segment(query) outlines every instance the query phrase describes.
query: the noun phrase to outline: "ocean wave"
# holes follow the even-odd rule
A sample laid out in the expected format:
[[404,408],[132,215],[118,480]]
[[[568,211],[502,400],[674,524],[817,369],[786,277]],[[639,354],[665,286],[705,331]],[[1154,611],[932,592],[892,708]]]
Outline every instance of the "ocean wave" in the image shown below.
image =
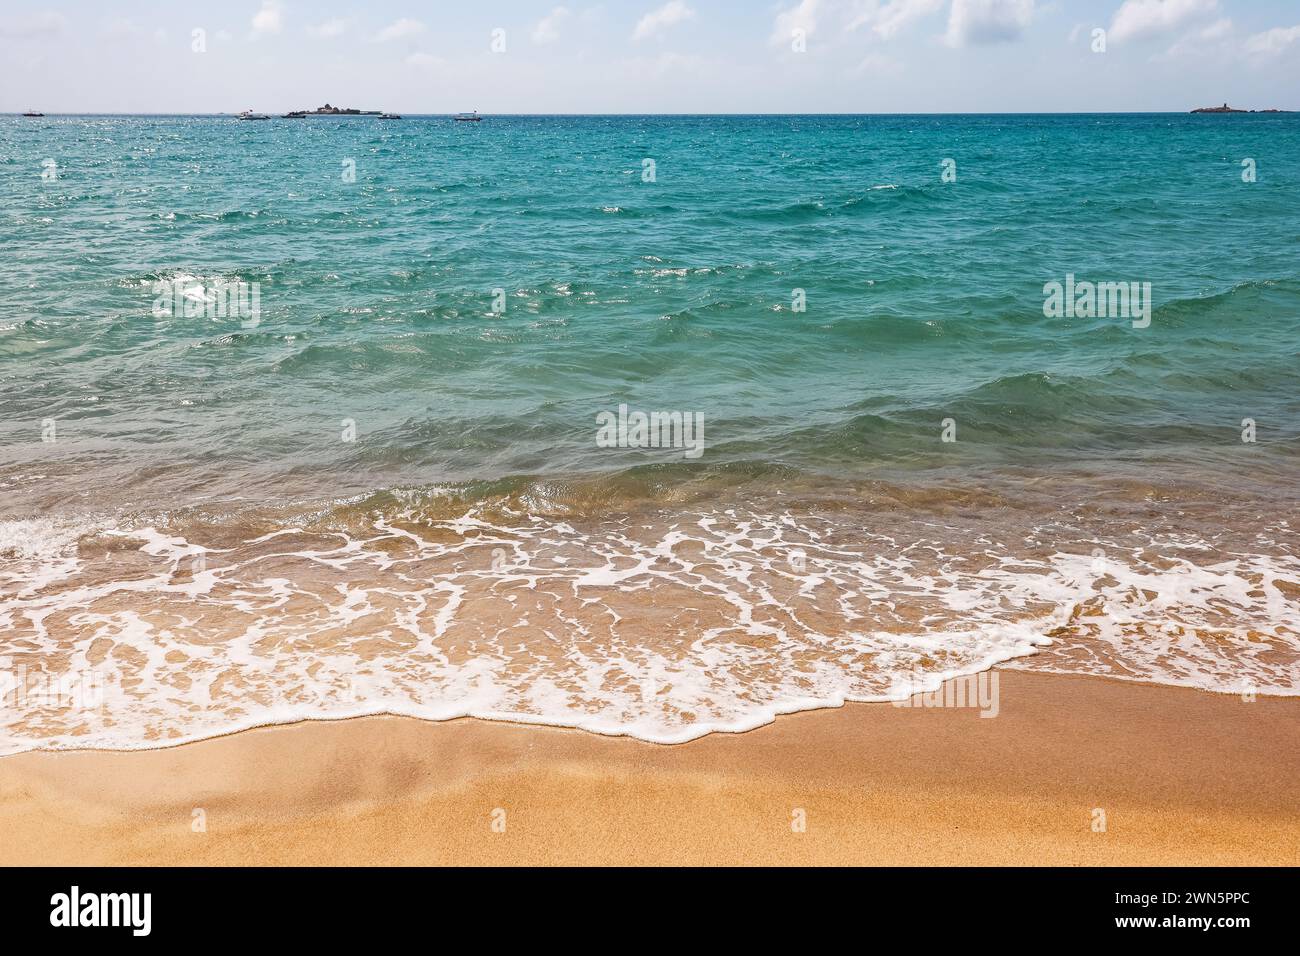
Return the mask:
[[165,213],[157,213],[156,218],[178,222],[196,222],[227,223],[256,220],[268,214],[266,209],[243,210],[236,209],[216,212],[205,212],[170,211]]
[[[1013,544],[992,531],[914,516],[888,530],[866,530],[859,516],[832,510],[675,509],[562,518],[534,512],[530,495],[465,506],[454,491],[423,488],[299,511],[295,519],[258,512],[81,530],[74,548],[66,530],[0,529],[12,539],[50,541],[49,547],[22,545],[0,575],[0,611],[8,695],[0,750],[159,747],[261,724],[389,712],[437,720],[466,716],[566,726],[666,743],[754,728],[783,713],[858,701],[899,700],[998,663],[1170,683],[1218,691],[1297,695],[1300,609],[1300,561],[1291,552],[1229,552],[1192,534],[1136,533],[1101,538],[1044,525]],[[48,688],[70,674],[95,686],[94,706],[49,697]]]
[[1237,325],[1244,325],[1257,309],[1271,307],[1291,312],[1294,318],[1300,319],[1300,312],[1296,311],[1296,301],[1300,294],[1300,280],[1263,279],[1239,282],[1227,289],[1194,296],[1183,296],[1162,300],[1156,295],[1152,321],[1168,327],[1183,328],[1203,318],[1229,318]]

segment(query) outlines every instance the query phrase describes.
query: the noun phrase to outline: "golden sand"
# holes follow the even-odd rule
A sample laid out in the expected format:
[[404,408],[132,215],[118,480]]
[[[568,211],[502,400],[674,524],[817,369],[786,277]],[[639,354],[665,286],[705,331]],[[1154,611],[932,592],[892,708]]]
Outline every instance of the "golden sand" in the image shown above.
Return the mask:
[[1300,746],[1300,700],[1238,697],[1108,680],[1000,672],[1000,713],[990,720],[971,709],[858,705],[788,716],[745,735],[712,735],[685,745],[661,746],[561,729],[462,720],[437,724],[390,716],[267,728],[164,750],[128,753],[31,753],[0,759],[0,864],[914,864],[1149,864],[1264,865],[1300,863]]

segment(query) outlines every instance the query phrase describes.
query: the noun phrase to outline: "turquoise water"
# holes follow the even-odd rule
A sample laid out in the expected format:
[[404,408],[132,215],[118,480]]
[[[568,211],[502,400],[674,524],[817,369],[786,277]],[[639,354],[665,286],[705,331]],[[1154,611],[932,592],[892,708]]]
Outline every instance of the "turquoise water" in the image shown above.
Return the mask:
[[[1300,300],[1300,121],[1291,116],[1134,116],[1005,117],[497,117],[477,125],[436,119],[236,122],[228,118],[8,118],[0,122],[0,275],[1,439],[23,468],[72,477],[88,466],[134,499],[169,504],[200,486],[207,495],[270,494],[326,471],[351,492],[401,482],[467,481],[523,474],[598,472],[681,457],[595,446],[595,414],[618,406],[702,412],[707,424],[705,466],[754,461],[825,473],[1126,460],[1197,465],[1238,450],[1241,418],[1255,418],[1261,441],[1296,437]],[[1043,285],[1071,274],[1097,281],[1150,281],[1155,310],[1150,329],[1113,319],[1045,319]],[[154,316],[152,283],[183,278],[260,284],[261,323]],[[1296,461],[1276,445],[1255,450],[1261,468],[1285,468]],[[33,446],[44,418],[55,418],[59,443]],[[938,441],[943,417],[956,420],[959,451]],[[343,418],[354,420],[360,442],[340,442]],[[1257,182],[1242,183],[1240,162],[1255,159]],[[940,181],[946,158],[956,160],[956,183]],[[793,289],[806,290],[806,312],[792,312]],[[493,289],[505,290],[505,314],[493,314]],[[644,158],[655,160],[655,183],[642,182]],[[45,159],[57,163],[57,180],[41,179]],[[355,160],[355,183],[342,180],[346,159]],[[58,500],[47,486],[28,503]]]
[[[1294,524],[1300,456],[1300,119],[1289,115],[498,117],[461,125],[442,117],[244,122],[218,117],[0,117],[0,557],[0,615],[10,651],[110,670],[121,691],[103,724],[11,723],[15,744],[134,746],[275,720],[387,710],[436,717],[471,714],[560,723],[666,741],[758,724],[785,710],[898,695],[899,674],[966,674],[998,661],[1203,687],[1296,693],[1300,570]],[[1045,284],[1066,279],[1151,284],[1151,316],[1045,317]],[[703,448],[605,447],[597,417],[620,407],[700,417]],[[158,310],[159,283],[207,293],[222,282],[256,284],[257,321]],[[545,651],[557,634],[581,635],[582,665]],[[319,674],[368,675],[342,700]],[[213,676],[233,660],[250,667],[238,692]],[[183,686],[206,696],[178,712],[159,702]],[[641,689],[667,675],[672,690],[649,706]]]

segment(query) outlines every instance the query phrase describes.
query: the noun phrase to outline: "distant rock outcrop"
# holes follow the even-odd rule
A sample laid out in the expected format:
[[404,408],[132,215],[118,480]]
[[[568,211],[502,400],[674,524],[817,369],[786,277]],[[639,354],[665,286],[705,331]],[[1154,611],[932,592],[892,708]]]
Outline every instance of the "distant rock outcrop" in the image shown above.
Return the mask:
[[1276,109],[1258,110],[1246,110],[1233,108],[1229,107],[1227,103],[1220,107],[1208,107],[1195,109],[1190,112],[1195,114],[1210,113],[1214,114],[1225,113],[1273,113],[1288,112]]
[[314,110],[296,110],[286,114],[284,118],[302,118],[312,116],[346,116],[369,115],[379,115],[381,111],[375,110],[360,110],[353,108],[342,108],[333,106],[327,102],[325,105]]

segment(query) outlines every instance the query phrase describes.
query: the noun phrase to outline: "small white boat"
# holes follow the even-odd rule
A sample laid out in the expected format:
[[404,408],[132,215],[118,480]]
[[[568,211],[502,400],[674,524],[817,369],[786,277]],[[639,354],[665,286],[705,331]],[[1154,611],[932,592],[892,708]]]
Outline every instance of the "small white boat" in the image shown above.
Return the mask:
[[236,115],[239,120],[269,120],[270,118],[268,114],[255,113],[250,110],[246,110]]
[[457,122],[480,122],[481,118],[476,111],[472,113],[460,113],[453,116],[453,120]]

